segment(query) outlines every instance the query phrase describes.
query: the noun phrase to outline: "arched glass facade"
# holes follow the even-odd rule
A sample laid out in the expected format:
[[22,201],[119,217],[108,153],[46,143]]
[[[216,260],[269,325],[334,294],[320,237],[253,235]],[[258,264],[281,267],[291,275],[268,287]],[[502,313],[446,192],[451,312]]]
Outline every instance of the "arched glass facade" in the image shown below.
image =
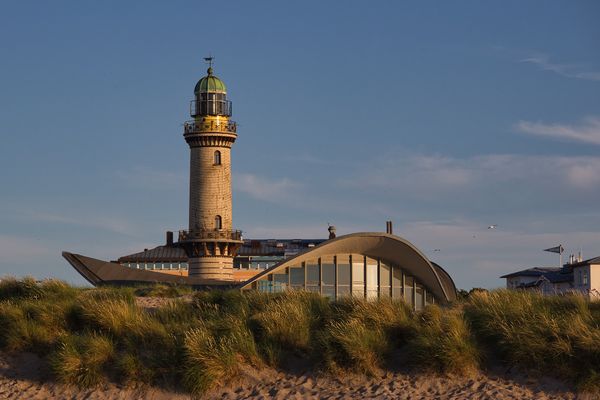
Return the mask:
[[289,290],[305,290],[321,294],[333,299],[351,296],[359,298],[374,299],[381,297],[391,297],[397,299],[403,299],[416,310],[422,309],[426,304],[436,303],[437,299],[420,282],[399,266],[379,258],[373,258],[360,254],[335,254],[298,262],[282,268],[276,268],[273,272],[266,274],[251,284],[251,288],[263,292],[274,293]]

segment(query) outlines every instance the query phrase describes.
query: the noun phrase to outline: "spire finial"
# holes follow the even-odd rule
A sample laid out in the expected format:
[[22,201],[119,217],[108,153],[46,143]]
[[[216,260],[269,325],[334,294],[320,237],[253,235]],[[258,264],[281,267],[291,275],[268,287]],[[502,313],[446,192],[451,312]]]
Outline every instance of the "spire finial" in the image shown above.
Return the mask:
[[209,52],[209,56],[204,58],[204,60],[208,63],[209,67],[207,70],[208,75],[212,75],[213,69],[212,71],[212,66],[214,58]]

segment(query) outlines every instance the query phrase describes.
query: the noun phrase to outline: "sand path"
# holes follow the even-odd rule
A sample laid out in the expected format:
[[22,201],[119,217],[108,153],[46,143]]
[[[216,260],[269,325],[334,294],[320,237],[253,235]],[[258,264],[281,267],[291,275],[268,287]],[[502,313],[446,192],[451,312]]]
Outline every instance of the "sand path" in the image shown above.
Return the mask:
[[[501,373],[479,374],[473,377],[445,377],[388,372],[371,379],[359,376],[331,377],[321,377],[310,374],[297,374],[285,373],[266,368],[258,370],[245,366],[239,378],[225,386],[207,394],[206,399],[305,399],[309,398],[330,399],[425,399],[453,400],[457,399],[493,399],[497,400],[514,399],[565,399],[592,400],[594,396],[576,394],[563,384],[551,379],[531,379],[519,374]],[[124,399],[174,400],[189,399],[189,395],[152,388],[133,388],[107,383],[96,388],[83,390],[57,383],[51,380],[45,367],[38,357],[28,354],[10,356],[0,355],[0,399],[87,399],[91,400]]]

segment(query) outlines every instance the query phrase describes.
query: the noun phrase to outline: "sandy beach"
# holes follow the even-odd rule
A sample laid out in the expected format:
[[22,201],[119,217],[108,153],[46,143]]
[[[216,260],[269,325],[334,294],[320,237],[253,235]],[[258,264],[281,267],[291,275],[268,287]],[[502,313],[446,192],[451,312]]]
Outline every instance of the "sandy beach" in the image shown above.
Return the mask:
[[[595,397],[588,395],[578,395],[567,386],[555,380],[547,378],[534,378],[521,374],[502,371],[479,374],[472,377],[450,377],[394,372],[383,373],[371,379],[361,376],[347,375],[341,378],[330,376],[319,376],[308,372],[286,373],[267,368],[258,370],[244,366],[239,378],[205,395],[206,399],[304,399],[309,398],[332,399],[437,399],[441,400],[476,399],[573,399],[590,400]],[[142,387],[126,387],[113,383],[105,383],[93,389],[79,389],[52,381],[45,366],[37,356],[30,354],[11,356],[0,354],[0,399],[95,399],[99,400],[118,399],[189,399],[190,395],[172,390]]]

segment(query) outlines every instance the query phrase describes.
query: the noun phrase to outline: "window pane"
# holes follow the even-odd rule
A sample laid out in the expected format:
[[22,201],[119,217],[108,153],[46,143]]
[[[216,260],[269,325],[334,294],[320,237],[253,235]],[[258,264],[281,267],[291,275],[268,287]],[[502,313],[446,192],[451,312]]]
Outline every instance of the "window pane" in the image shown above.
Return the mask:
[[257,281],[257,287],[258,291],[262,292],[271,293],[272,291],[272,282],[268,281],[268,277],[264,277]]
[[295,288],[303,288],[304,286],[304,267],[305,266],[302,265],[298,266],[291,266],[290,269],[290,281],[291,285]]
[[390,275],[391,273],[391,269],[390,265],[381,260],[380,265],[379,277],[380,289],[380,296],[388,297],[391,295],[390,290],[390,283],[391,279]]
[[427,290],[426,296],[426,300],[427,304],[434,304],[434,299],[432,294],[428,291]]
[[392,279],[393,287],[393,298],[397,299],[401,299],[402,297],[402,271],[400,267],[395,265],[393,267],[393,275]]
[[367,257],[366,262],[367,269],[366,274],[367,298],[376,298],[378,289],[378,265],[377,260],[372,259]]
[[338,285],[338,298],[339,298],[351,295],[350,294],[350,286],[348,285]]
[[413,304],[413,292],[414,278],[410,276],[405,276],[405,299],[406,303],[412,306]]
[[348,255],[337,255],[337,273],[338,285],[350,285],[350,263]]
[[306,261],[306,267],[307,285],[319,285],[319,266],[316,260]]
[[307,285],[306,288],[307,291],[311,292],[320,293],[320,289],[319,286],[313,285]]
[[364,256],[360,255],[354,255],[354,253],[351,257],[352,265],[352,295],[360,298],[364,298]]
[[332,286],[323,286],[322,289],[322,295],[332,299],[334,299],[335,295],[335,286],[331,285]]
[[352,255],[352,281],[353,285],[364,285],[364,259],[362,256]]
[[380,286],[390,286],[390,280],[391,268],[389,264],[381,260],[380,265]]
[[423,289],[421,285],[417,283],[416,288],[416,309],[419,310],[423,308]]
[[328,257],[324,257],[321,259],[322,277],[322,285],[335,285],[335,268],[333,256]]
[[280,292],[286,290],[288,285],[288,274],[286,273],[274,273],[273,276],[273,288],[275,292]]

